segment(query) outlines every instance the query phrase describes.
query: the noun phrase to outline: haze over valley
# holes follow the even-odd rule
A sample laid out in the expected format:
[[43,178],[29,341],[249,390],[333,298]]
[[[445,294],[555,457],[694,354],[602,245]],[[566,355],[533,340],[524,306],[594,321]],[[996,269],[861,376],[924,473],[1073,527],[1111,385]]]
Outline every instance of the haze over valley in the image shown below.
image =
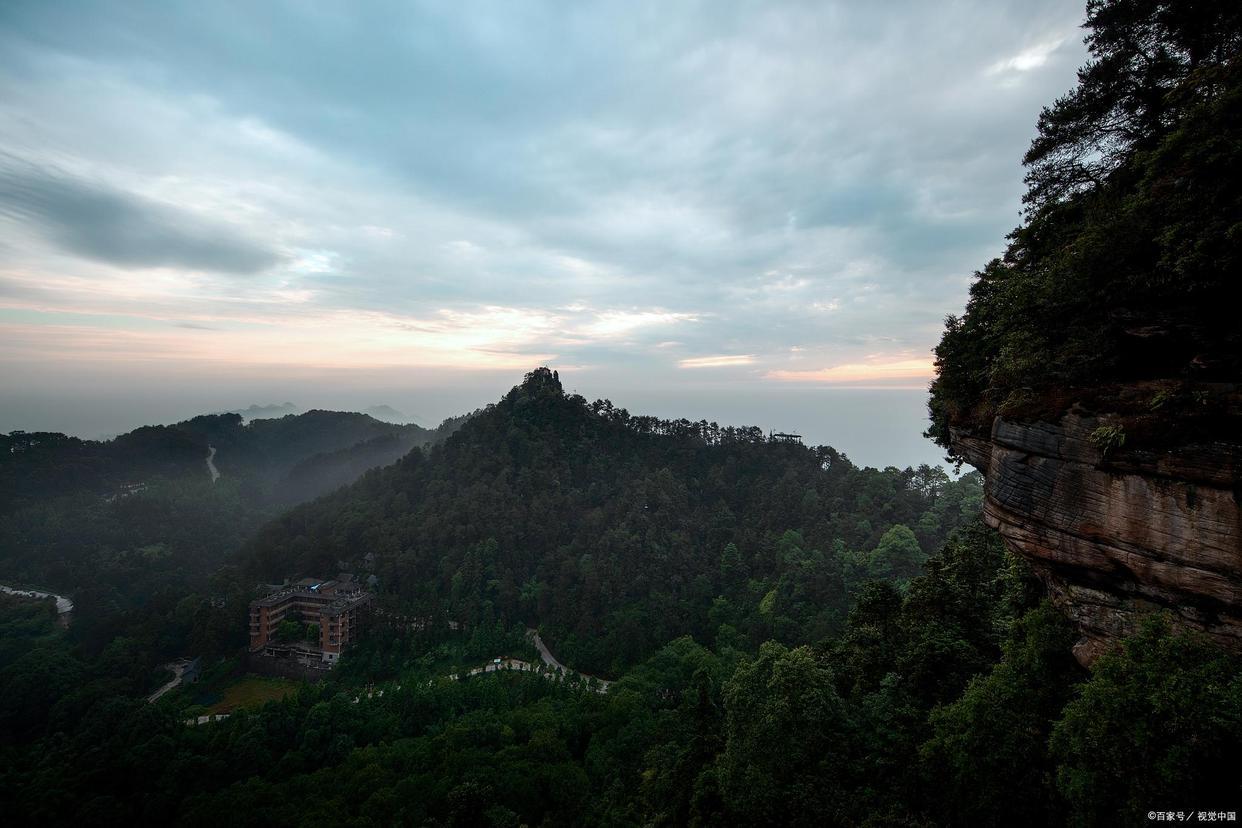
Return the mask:
[[[123,379],[102,388],[98,385],[45,392],[32,399],[19,390],[7,396],[1,430],[54,430],[89,439],[109,438],[143,424],[173,423],[203,413],[221,411],[223,401],[236,401],[231,409],[244,414],[251,405],[272,406],[260,416],[276,416],[312,409],[365,412],[380,400],[405,416],[405,421],[433,427],[447,417],[460,415],[486,405],[520,379],[521,371],[511,375],[489,373],[478,377],[436,378],[412,388],[394,376],[389,386],[359,390],[328,384],[237,383],[225,380],[182,392],[174,398],[161,397],[156,388],[128,386]],[[840,446],[856,463],[878,467],[944,463],[944,452],[922,436],[928,425],[924,390],[855,388],[779,388],[760,394],[747,394],[728,384],[692,388],[601,387],[589,375],[566,372],[567,385],[591,399],[607,397],[636,411],[661,416],[713,420],[729,424],[754,424],[763,428],[802,434],[807,443]],[[285,401],[293,401],[292,409],[282,408]]]

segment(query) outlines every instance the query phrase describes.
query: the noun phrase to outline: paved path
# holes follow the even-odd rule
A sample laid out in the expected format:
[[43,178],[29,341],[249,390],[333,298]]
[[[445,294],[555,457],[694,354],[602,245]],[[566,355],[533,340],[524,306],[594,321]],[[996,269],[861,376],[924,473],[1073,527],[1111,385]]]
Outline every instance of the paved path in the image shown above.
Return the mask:
[[533,672],[538,669],[536,665],[522,660],[509,658],[502,659],[497,658],[483,666],[472,669],[466,674],[470,676],[504,670],[512,670]]
[[213,483],[220,477],[220,473],[214,463],[214,458],[217,451],[214,446],[209,446],[209,452],[206,459],[207,467]]
[[[559,662],[547,647],[541,638],[537,630],[533,628],[527,628],[527,634],[538,650],[544,664],[561,673],[567,673],[571,672],[569,668]],[[585,674],[579,674],[586,680],[594,679],[601,686],[601,692],[606,691],[612,682],[596,677]]]
[[[539,666],[520,659],[506,658],[496,658],[484,665],[468,670],[464,676],[471,676],[506,670],[536,672],[540,670]],[[554,672],[565,675],[573,672],[558,661],[548,648],[534,628],[528,628],[527,633],[539,652],[543,664]],[[384,689],[370,686],[352,699],[352,703],[357,704],[364,699],[383,698]],[[606,693],[613,682],[585,674],[578,674],[586,681],[594,680],[597,684],[595,692]],[[228,714],[218,714],[214,716],[202,716],[195,719],[187,720],[187,724],[205,724],[212,721],[220,721],[227,718]],[[451,674],[446,677],[452,680],[460,680],[462,674]],[[398,692],[402,686],[397,684],[392,688]],[[435,680],[431,680],[426,683],[431,685]],[[167,691],[162,687],[160,693]]]
[[551,667],[562,672],[569,672],[568,668],[559,662],[553,655],[542,640],[537,630],[533,628],[527,628],[527,634],[535,645],[539,652],[544,663]]
[[188,661],[180,660],[163,665],[163,667],[173,672],[174,677],[168,682],[148,697],[148,703],[153,703],[167,693],[179,686],[181,683],[183,675],[188,665]]
[[72,612],[74,606],[72,600],[66,597],[52,593],[29,589],[21,589],[0,585],[0,592],[27,597],[36,598],[54,598],[56,602],[57,612],[62,615]]

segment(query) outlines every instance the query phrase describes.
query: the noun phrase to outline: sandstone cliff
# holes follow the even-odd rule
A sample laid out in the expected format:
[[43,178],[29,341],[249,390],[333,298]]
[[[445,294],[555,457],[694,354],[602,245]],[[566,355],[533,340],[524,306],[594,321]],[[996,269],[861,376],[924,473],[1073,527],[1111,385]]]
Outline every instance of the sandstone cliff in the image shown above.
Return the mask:
[[953,449],[986,476],[985,516],[1015,552],[1027,559],[1084,635],[1074,650],[1081,663],[1089,663],[1135,627],[1142,613],[1168,609],[1180,625],[1202,631],[1228,649],[1242,650],[1242,444],[1202,444],[1161,451],[1134,449],[1106,452],[1090,439],[1100,420],[1073,410],[1055,423],[1016,423],[997,417],[988,437],[953,431]]

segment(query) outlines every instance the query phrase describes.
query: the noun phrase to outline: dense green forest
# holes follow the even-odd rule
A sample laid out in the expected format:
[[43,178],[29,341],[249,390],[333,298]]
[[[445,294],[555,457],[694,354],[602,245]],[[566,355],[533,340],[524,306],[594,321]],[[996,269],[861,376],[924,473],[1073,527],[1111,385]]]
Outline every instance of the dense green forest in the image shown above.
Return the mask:
[[[772,440],[760,428],[648,417],[564,392],[556,372],[540,367],[495,404],[431,433],[323,411],[246,425],[223,414],[96,443],[43,433],[0,437],[0,577],[67,592],[77,605],[69,628],[59,625],[53,603],[0,594],[0,781],[6,821],[53,825],[183,824],[409,826],[848,825],[876,826],[1147,825],[1150,814],[1242,811],[1242,661],[1153,612],[1138,631],[1085,670],[1070,654],[1078,633],[981,517],[981,477],[933,468],[859,468],[837,449]],[[977,429],[995,416],[1054,416],[1073,403],[1123,413],[1130,433],[1152,441],[1216,436],[1236,422],[1237,326],[1232,322],[1242,209],[1239,196],[1242,11],[1230,2],[1091,0],[1087,8],[1089,59],[1074,90],[1045,110],[1029,155],[1027,212],[1006,253],[978,274],[965,315],[948,320],[931,397],[932,436],[948,448],[951,428]],[[226,719],[197,723],[221,687],[242,673],[247,604],[264,584],[305,575],[331,577],[340,569],[374,574],[381,616],[330,673],[272,701],[236,705]],[[564,676],[506,670],[470,676],[466,669],[505,654],[534,659],[524,631],[533,626],[572,671]],[[157,665],[176,655],[201,656],[209,676],[150,704],[146,697],[167,678]],[[216,447],[220,480],[206,475],[207,446]],[[614,680],[605,693],[588,675]]]
[[[503,672],[456,682],[426,669],[444,647],[424,634],[380,634],[349,654],[332,679],[216,724],[186,725],[184,701],[148,705],[139,696],[146,678],[132,641],[116,640],[94,661],[83,660],[54,628],[50,606],[1,606],[0,692],[5,700],[0,780],[17,812],[40,824],[216,823],[224,812],[235,824],[272,825],[884,824],[1010,825],[1142,823],[1152,805],[1186,799],[1214,809],[1232,808],[1240,792],[1235,770],[1242,757],[1242,665],[1201,642],[1171,634],[1159,617],[1087,675],[1068,654],[1075,634],[988,530],[973,525],[960,532],[903,589],[879,580],[860,587],[840,634],[808,647],[767,641],[754,650],[705,646],[687,635],[669,641],[601,695],[574,681]],[[359,687],[376,679],[377,664],[397,668],[381,695],[359,696]]]
[[238,561],[252,581],[274,581],[301,573],[333,571],[338,561],[355,561],[363,550],[377,556],[376,570],[395,605],[408,614],[449,618],[462,624],[536,623],[574,667],[614,677],[677,636],[752,648],[771,638],[790,645],[816,642],[842,629],[852,588],[866,579],[908,580],[951,532],[979,513],[981,480],[975,472],[953,482],[941,468],[861,470],[832,448],[772,442],[758,429],[634,416],[610,403],[566,395],[553,372],[540,368],[498,403],[480,412],[445,442],[366,475],[357,485],[283,515],[240,552]]

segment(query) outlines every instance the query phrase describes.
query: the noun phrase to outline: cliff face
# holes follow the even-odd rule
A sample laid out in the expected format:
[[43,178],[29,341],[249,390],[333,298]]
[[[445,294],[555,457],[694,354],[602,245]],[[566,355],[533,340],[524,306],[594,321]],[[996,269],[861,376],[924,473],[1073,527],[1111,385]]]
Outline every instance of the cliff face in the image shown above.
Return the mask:
[[985,517],[1013,550],[1027,559],[1083,634],[1074,654],[1086,665],[1135,627],[1141,614],[1167,608],[1180,625],[1206,633],[1226,648],[1242,652],[1242,446],[1218,443],[1158,452],[1127,450],[1108,457],[1089,438],[1099,421],[1072,411],[1055,424],[1010,422],[997,417],[989,439],[954,431],[953,448],[986,476]]

